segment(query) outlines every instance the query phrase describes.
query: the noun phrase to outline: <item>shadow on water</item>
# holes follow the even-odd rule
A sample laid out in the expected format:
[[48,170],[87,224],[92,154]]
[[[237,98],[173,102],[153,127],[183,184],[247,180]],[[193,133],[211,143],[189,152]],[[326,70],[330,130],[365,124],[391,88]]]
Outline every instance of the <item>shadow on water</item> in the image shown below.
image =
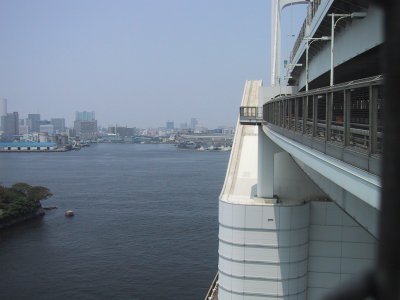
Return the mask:
[[0,229],[0,242],[6,241],[6,240],[10,238],[14,238],[14,236],[18,236],[22,234],[29,234],[29,232],[40,230],[44,225],[44,220],[42,219],[46,217],[47,216],[40,216],[33,218],[20,223],[18,223],[6,228]]

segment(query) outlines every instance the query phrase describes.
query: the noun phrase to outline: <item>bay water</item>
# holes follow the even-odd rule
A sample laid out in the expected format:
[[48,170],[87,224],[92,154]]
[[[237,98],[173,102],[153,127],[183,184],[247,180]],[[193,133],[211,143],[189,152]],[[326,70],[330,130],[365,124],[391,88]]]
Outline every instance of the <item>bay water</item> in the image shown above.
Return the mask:
[[[222,187],[230,152],[201,152],[178,150],[172,145],[98,144],[78,151],[55,153],[0,153],[0,183],[8,186],[17,182],[47,186],[55,196],[42,202],[43,206],[57,206],[43,217],[0,232],[0,299],[203,299],[217,270],[218,226],[218,196]],[[64,212],[71,208],[76,214],[71,218],[64,217]]]

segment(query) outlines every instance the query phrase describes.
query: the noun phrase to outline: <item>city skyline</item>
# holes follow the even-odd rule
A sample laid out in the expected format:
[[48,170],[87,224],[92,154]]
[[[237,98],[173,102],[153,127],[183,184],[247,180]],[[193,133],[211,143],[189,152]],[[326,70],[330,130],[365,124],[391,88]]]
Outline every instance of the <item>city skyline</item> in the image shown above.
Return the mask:
[[[3,62],[0,74],[0,96],[8,98],[8,111],[18,111],[21,116],[39,112],[44,119],[63,116],[70,127],[73,123],[75,111],[94,110],[99,123],[105,126],[116,122],[136,127],[163,126],[167,120],[174,120],[176,124],[188,122],[187,117],[195,116],[211,127],[236,125],[238,112],[233,104],[239,104],[242,96],[241,85],[248,78],[269,80],[266,75],[268,67],[269,5],[264,1],[256,0],[251,4],[228,1],[213,2],[209,1],[186,2],[182,1],[150,1],[144,3],[120,0],[112,3],[105,1],[55,1],[42,0],[34,1],[4,1],[0,5],[0,38],[5,46],[0,51]],[[301,17],[296,16],[298,9],[293,7],[292,22],[283,20],[288,32]],[[283,37],[282,44],[294,39]]]
[[[29,113],[25,116],[20,114],[18,111],[14,111],[19,114],[19,120],[22,121],[29,120],[33,117],[35,117],[39,123],[39,121],[48,121],[49,123],[53,123],[53,121],[60,122],[62,119],[63,124],[57,126],[72,128],[76,120],[96,120],[95,115],[95,111],[75,111],[75,116],[73,120],[70,124],[66,123],[66,118],[61,116],[47,118],[43,118],[41,113]],[[166,120],[162,125],[158,126],[151,125],[146,127],[134,126],[128,126],[128,124],[123,124],[116,121],[109,124],[98,124],[98,126],[104,128],[117,125],[124,127],[133,127],[145,129],[146,128],[168,128],[169,127],[168,123],[172,123],[173,128],[178,129],[184,124],[189,128],[194,129],[198,126],[203,127],[208,127],[208,125],[199,121],[196,117],[189,117],[182,123],[176,123],[175,120]],[[7,108],[8,99],[3,97],[2,102],[4,109],[2,109],[1,113],[5,112],[7,114],[13,113],[15,112],[10,112]],[[221,124],[212,128],[234,127],[234,125],[229,125]],[[36,129],[39,125],[31,125],[37,131],[40,131]],[[25,124],[19,124],[22,125],[27,125]]]

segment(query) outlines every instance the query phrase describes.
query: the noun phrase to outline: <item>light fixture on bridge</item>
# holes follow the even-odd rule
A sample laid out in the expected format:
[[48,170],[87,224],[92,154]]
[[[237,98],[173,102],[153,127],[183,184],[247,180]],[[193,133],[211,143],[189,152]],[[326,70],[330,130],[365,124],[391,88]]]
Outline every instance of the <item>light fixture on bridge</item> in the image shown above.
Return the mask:
[[306,77],[306,91],[308,91],[308,77],[309,79],[308,72],[308,58],[309,48],[313,42],[318,41],[326,41],[332,39],[328,36],[324,36],[317,38],[313,38],[307,37],[302,40],[306,40]]
[[[340,20],[347,18],[357,19],[361,19],[366,17],[367,13],[363,12],[352,12],[354,13],[344,14],[339,14],[331,13],[333,14],[328,14],[329,17],[331,17],[331,51],[330,72],[330,86],[334,86],[334,66],[333,62],[334,58],[334,31],[337,24]],[[336,20],[335,22],[335,18],[339,18]]]

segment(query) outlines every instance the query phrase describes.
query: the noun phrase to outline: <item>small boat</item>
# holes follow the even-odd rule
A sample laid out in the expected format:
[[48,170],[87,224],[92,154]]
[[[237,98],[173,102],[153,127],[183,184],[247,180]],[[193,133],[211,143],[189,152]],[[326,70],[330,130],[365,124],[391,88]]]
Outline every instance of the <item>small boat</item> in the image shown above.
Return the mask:
[[68,210],[65,212],[65,216],[70,217],[74,216],[74,212],[72,210]]

